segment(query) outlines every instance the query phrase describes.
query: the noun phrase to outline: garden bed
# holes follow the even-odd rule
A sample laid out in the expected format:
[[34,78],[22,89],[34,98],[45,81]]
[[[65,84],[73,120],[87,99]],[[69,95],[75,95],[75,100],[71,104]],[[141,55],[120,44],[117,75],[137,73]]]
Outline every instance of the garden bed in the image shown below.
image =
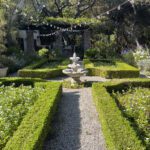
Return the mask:
[[[136,150],[138,149],[143,150],[148,149],[149,145],[148,139],[149,137],[148,126],[147,122],[150,119],[145,117],[147,116],[141,117],[149,110],[149,99],[144,99],[143,101],[137,100],[137,96],[143,97],[145,97],[144,96],[148,98],[150,90],[149,91],[150,84],[150,80],[146,79],[135,79],[133,80],[126,80],[114,81],[101,84],[99,83],[95,83],[92,87],[94,100],[99,116],[107,146],[107,150],[116,150],[125,149],[123,150],[129,149]],[[136,102],[133,104],[136,104],[134,108],[133,107],[129,107],[131,101],[126,97],[135,98]],[[145,109],[145,111],[141,112],[140,109]],[[115,92],[115,93],[118,92],[119,94],[111,94]],[[133,108],[132,110],[131,112],[131,108]],[[132,86],[132,91],[131,89]],[[145,102],[146,104],[143,103]]]
[[[18,76],[23,77],[39,78],[43,78],[44,79],[57,77],[64,76],[64,73],[63,75],[62,70],[66,68],[69,63],[69,61],[67,60],[63,61],[52,61],[43,63],[42,61],[41,66],[39,62],[37,67],[36,64],[33,64],[25,68],[18,71]],[[35,67],[32,67],[33,66]]]
[[6,78],[4,79],[0,79],[1,85],[9,85],[16,82],[17,87],[11,86],[2,86],[0,89],[0,96],[1,106],[0,108],[2,113],[0,117],[1,121],[0,124],[1,128],[0,129],[3,136],[0,142],[1,149],[10,150],[10,149],[21,150],[19,149],[25,150],[42,149],[43,141],[50,130],[50,124],[53,118],[56,108],[58,101],[60,98],[62,91],[61,83],[55,82],[44,82],[41,80],[38,82],[38,79],[34,80],[35,79],[22,79],[22,84],[25,83],[31,86],[22,86],[24,85],[19,86],[21,83],[21,78],[13,78],[11,81],[11,78]]
[[112,79],[113,78],[134,78],[139,77],[139,69],[136,68],[125,63],[126,62],[118,61],[106,61],[102,60],[104,61],[88,60],[84,60],[84,64],[86,69],[88,69],[89,72],[88,75],[93,76],[99,76]]
[[117,104],[119,108],[122,112],[125,117],[132,123],[132,126],[134,126],[136,130],[138,135],[147,148],[150,147],[150,127],[149,123],[150,119],[150,89],[138,87],[139,88],[132,88],[132,87],[127,91],[122,90],[121,92],[115,92],[112,94],[115,99]]

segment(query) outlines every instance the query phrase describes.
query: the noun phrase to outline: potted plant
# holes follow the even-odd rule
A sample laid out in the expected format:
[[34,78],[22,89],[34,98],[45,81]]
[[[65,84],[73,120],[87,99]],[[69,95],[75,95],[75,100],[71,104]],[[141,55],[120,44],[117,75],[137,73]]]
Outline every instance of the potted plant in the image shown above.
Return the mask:
[[0,77],[5,77],[7,75],[8,67],[5,67],[1,62],[0,65]]

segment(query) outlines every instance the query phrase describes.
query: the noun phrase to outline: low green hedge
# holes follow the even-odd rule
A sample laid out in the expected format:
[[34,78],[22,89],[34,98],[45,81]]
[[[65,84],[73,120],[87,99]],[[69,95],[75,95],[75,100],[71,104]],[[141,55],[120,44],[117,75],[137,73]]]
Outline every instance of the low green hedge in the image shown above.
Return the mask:
[[[67,62],[64,60],[65,61],[61,60],[51,60],[49,63],[53,66],[48,66],[47,68],[43,68],[40,66],[44,66],[42,65],[46,64],[47,60],[45,59],[44,59],[39,62],[26,67],[18,71],[18,76],[20,77],[24,77],[39,78],[45,79],[59,77],[64,76],[64,73],[63,75],[62,70],[66,68],[64,64],[65,63]],[[55,63],[56,61],[56,65]]]
[[40,67],[48,61],[49,60],[45,58],[40,60],[39,60],[25,67],[24,69],[35,69]]
[[64,74],[62,72],[63,68],[57,68],[55,69],[35,69],[37,70],[27,69],[19,70],[18,72],[18,76],[23,77],[39,78],[45,79],[57,77],[64,76]]
[[93,76],[99,76],[111,79],[114,78],[134,78],[139,77],[140,72],[138,71],[140,70],[127,64],[121,61],[112,62],[109,60],[110,61],[105,61],[105,64],[104,61],[100,64],[98,65],[94,65],[98,62],[96,61],[84,60],[85,67],[88,69],[88,75]]
[[131,86],[137,86],[150,87],[150,80],[146,79],[135,79],[133,80],[126,80],[114,81],[102,84],[98,83],[93,84],[92,88],[93,96],[94,101],[98,112],[100,121],[102,126],[103,133],[106,141],[107,149],[110,150],[125,150],[129,149],[134,150],[145,150],[146,148],[142,143],[138,136],[136,134],[135,130],[131,126],[129,121],[124,117],[123,117],[122,113],[119,109],[115,101],[111,96],[109,92],[111,92],[114,90],[120,90],[125,89]]
[[8,86],[14,84],[16,85],[14,86],[20,86],[21,84],[26,85],[30,85],[35,86],[33,85],[37,82],[46,82],[46,81],[42,79],[36,78],[32,79],[34,78],[28,78],[14,77],[6,77],[4,78],[0,78],[0,85],[3,85]]
[[[58,101],[61,97],[62,91],[62,87],[61,83],[57,82],[44,82],[42,81],[44,80],[36,79],[29,79],[29,80],[28,84],[31,83],[31,85],[37,86],[41,86],[45,88],[45,92],[41,95],[40,96],[31,109],[30,109],[11,139],[8,141],[4,149],[5,150],[41,150],[45,139],[50,130],[50,124],[54,116],[54,114],[56,110]],[[0,80],[1,84],[5,84],[6,81],[9,81],[9,83],[16,83],[17,85],[17,82],[21,83],[21,78],[11,78],[4,78]],[[22,79],[22,84],[27,81],[28,79]],[[38,81],[38,80],[43,82],[36,82],[37,81]]]

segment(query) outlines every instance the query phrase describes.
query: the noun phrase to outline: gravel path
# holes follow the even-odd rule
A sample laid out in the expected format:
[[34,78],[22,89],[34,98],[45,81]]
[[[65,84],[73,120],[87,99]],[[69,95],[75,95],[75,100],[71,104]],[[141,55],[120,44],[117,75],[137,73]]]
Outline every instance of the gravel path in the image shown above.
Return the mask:
[[58,111],[52,125],[54,130],[53,134],[49,135],[48,138],[45,143],[44,150],[105,150],[105,144],[102,133],[99,121],[98,120],[98,116],[94,105],[92,101],[92,97],[91,90],[90,88],[84,88],[82,89],[63,89],[63,96],[61,102],[60,102],[58,107]]
[[[84,77],[80,77],[81,82],[82,81],[86,81],[97,82],[103,82],[108,81],[110,80],[99,76],[82,76]],[[49,79],[49,81],[66,81],[64,80],[68,81],[66,80],[71,80],[71,77],[64,76],[66,77],[60,77]]]

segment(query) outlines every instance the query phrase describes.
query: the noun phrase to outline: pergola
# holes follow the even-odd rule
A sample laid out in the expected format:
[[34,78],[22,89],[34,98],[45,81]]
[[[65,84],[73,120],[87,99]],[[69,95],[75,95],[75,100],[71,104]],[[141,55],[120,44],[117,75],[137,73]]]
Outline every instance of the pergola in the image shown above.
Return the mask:
[[[90,34],[91,30],[90,24],[95,23],[92,19],[91,22],[80,21],[80,22],[75,19],[71,19],[71,23],[67,20],[63,21],[61,21],[65,19],[61,18],[48,18],[46,22],[39,24],[41,23],[26,24],[21,26],[19,32],[19,39],[22,39],[22,46],[27,56],[28,55],[32,55],[36,52],[35,51],[43,47],[47,47],[47,48],[55,50],[59,50],[60,54],[65,57],[66,56],[70,56],[74,52],[72,51],[77,50],[75,38],[76,36],[80,36],[80,46],[82,50],[80,52],[80,57],[83,58],[85,50],[91,47],[91,38]],[[70,38],[71,35],[74,38]]]

